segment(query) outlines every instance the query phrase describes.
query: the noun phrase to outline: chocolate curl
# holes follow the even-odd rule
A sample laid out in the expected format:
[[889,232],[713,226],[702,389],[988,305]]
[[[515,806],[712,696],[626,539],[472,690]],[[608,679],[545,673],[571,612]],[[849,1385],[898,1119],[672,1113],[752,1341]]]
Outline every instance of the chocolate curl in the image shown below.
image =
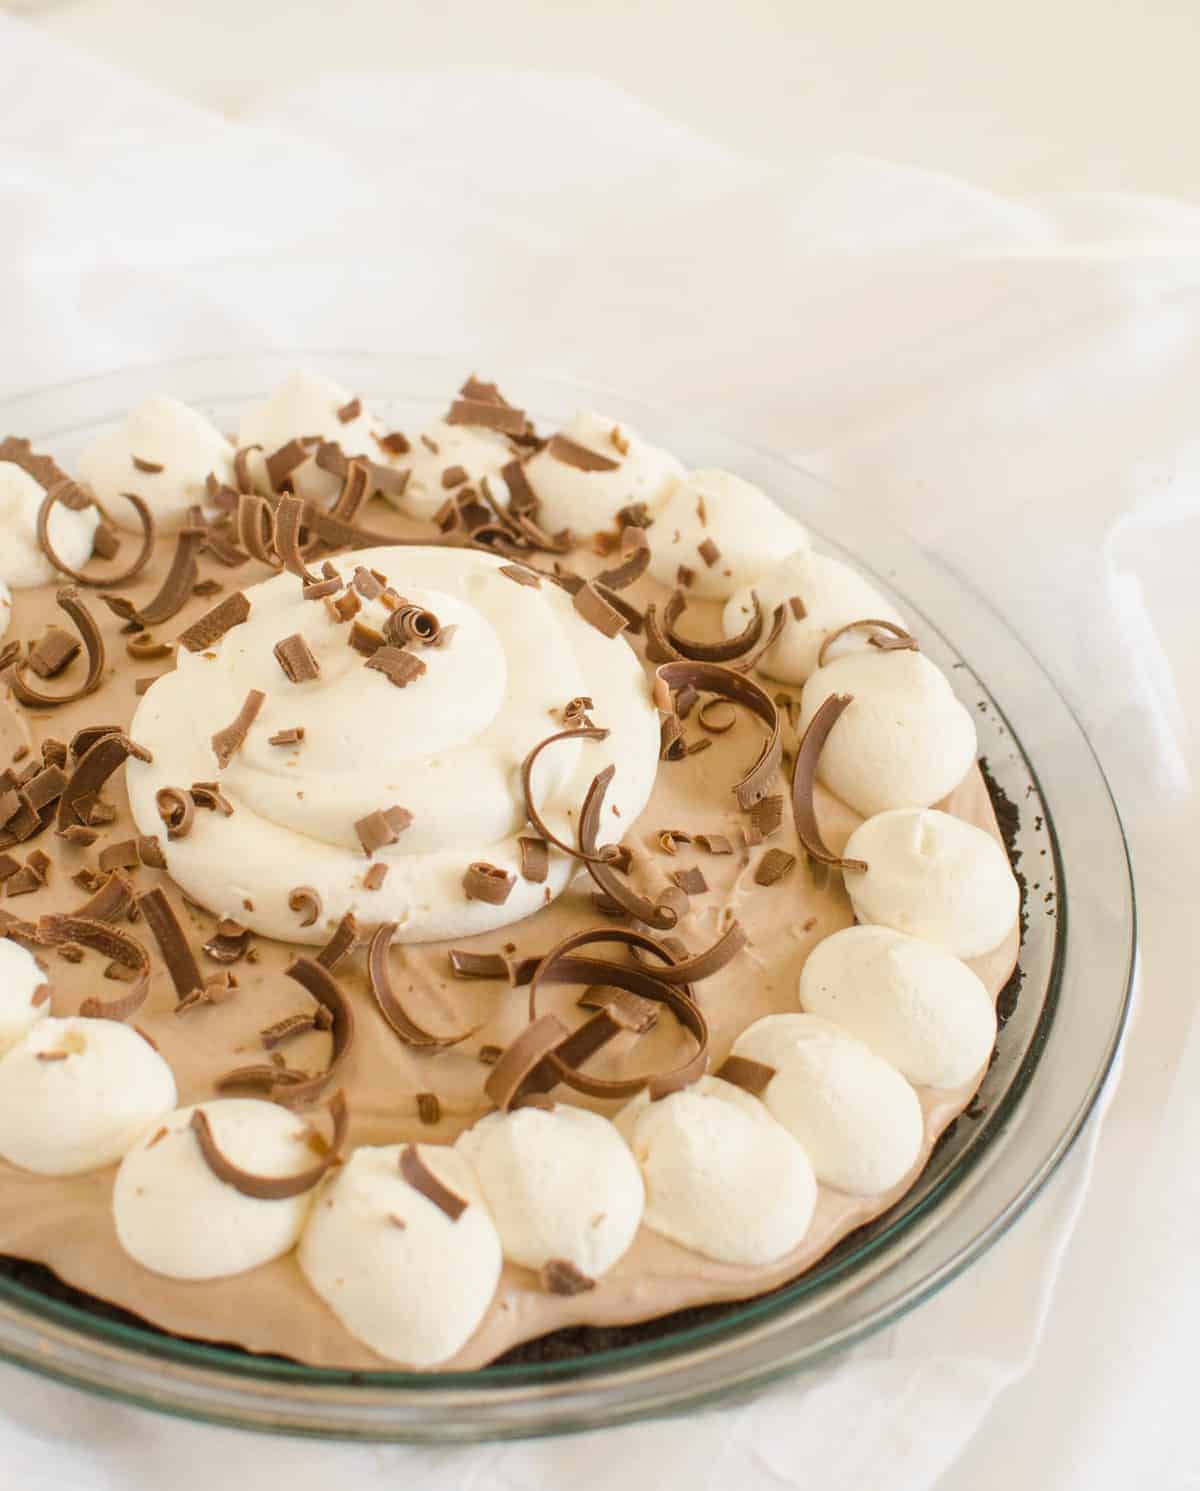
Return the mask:
[[597,853],[588,852],[561,839],[552,832],[541,816],[533,800],[532,775],[536,760],[547,747],[561,741],[573,739],[605,740],[610,732],[605,728],[590,726],[563,730],[550,735],[535,746],[527,755],[522,763],[520,774],[526,816],[541,838],[572,857],[587,863],[609,864],[620,855],[619,846],[610,844]]
[[319,585],[322,577],[312,573],[306,564],[300,540],[300,535],[306,504],[300,499],[293,496],[282,496],[275,509],[274,547],[281,563],[286,570],[300,578],[305,585]]
[[77,909],[74,915],[84,920],[110,924],[123,919],[128,913],[134,902],[134,895],[131,883],[119,870],[113,870],[93,896]]
[[74,915],[55,914],[42,917],[37,926],[37,941],[45,946],[60,946],[66,943],[76,943],[97,952],[123,967],[132,970],[135,976],[128,993],[112,1001],[104,1002],[94,998],[87,998],[80,1007],[79,1015],[89,1018],[101,1018],[124,1021],[139,1009],[148,995],[151,969],[150,958],[144,946],[131,936],[101,922]]
[[343,1092],[339,1091],[330,1101],[329,1110],[333,1123],[332,1137],[327,1152],[319,1162],[296,1174],[278,1177],[260,1175],[245,1170],[231,1162],[217,1144],[207,1117],[202,1108],[194,1109],[191,1120],[191,1126],[206,1164],[218,1180],[230,1185],[243,1195],[262,1200],[283,1200],[304,1194],[315,1187],[335,1164],[339,1163],[348,1128],[348,1112]]
[[329,1013],[332,1044],[330,1060],[325,1071],[313,1077],[303,1077],[299,1082],[283,1080],[283,1069],[273,1067],[280,1085],[269,1090],[269,1097],[288,1106],[297,1106],[315,1100],[342,1066],[353,1044],[356,1032],[353,1012],[347,996],[326,965],[306,957],[296,958],[286,971],[286,975],[297,983]]
[[575,956],[576,949],[598,943],[617,943],[647,951],[669,969],[674,965],[672,955],[652,938],[631,930],[599,928],[573,933],[549,952],[538,966],[529,987],[530,1024],[538,1020],[537,998],[545,983],[607,984],[668,1007],[695,1041],[696,1049],[686,1060],[667,1072],[620,1079],[595,1079],[578,1070],[579,1055],[571,1051],[572,1044],[593,1024],[621,1027],[607,1009],[601,1011],[580,1031],[546,1052],[540,1067],[525,1080],[524,1092],[544,1091],[562,1081],[574,1090],[598,1098],[629,1098],[648,1086],[653,1097],[662,1097],[695,1081],[706,1069],[709,1035],[705,1018],[694,1002],[689,985],[665,982],[658,967],[652,972],[645,968],[611,963],[602,959]]
[[814,790],[817,767],[822,749],[831,731],[843,712],[852,703],[853,695],[828,696],[812,718],[799,745],[792,777],[792,809],[799,840],[808,855],[817,862],[846,870],[865,872],[868,867],[864,861],[837,856],[825,845],[815,813]]
[[904,627],[883,619],[866,618],[845,624],[825,636],[818,653],[818,667],[824,666],[831,646],[845,635],[867,627],[875,630],[867,640],[870,645],[881,651],[906,650],[920,651],[916,640]]
[[15,662],[7,675],[13,693],[20,703],[30,708],[49,708],[76,702],[96,691],[103,680],[105,657],[104,641],[97,624],[73,587],[64,587],[57,592],[56,602],[74,624],[83,642],[87,658],[87,675],[81,684],[69,693],[61,695],[45,694],[31,687],[26,680],[27,663]]
[[647,570],[651,555],[651,549],[644,530],[634,527],[623,530],[623,547],[630,552],[622,563],[612,568],[601,571],[594,577],[595,581],[612,591],[621,591],[637,581]]
[[688,661],[661,665],[656,672],[655,701],[661,710],[669,708],[670,694],[688,686],[718,695],[750,710],[767,726],[770,735],[752,769],[732,788],[742,809],[748,811],[768,793],[771,782],[781,763],[782,750],[778,709],[768,694],[754,682],[740,674],[718,664]]
[[75,482],[65,481],[51,487],[40,505],[37,517],[36,534],[40,549],[54,568],[78,584],[95,588],[114,586],[129,582],[139,574],[151,558],[155,536],[155,519],[142,498],[132,493],[119,494],[135,509],[142,531],[139,552],[130,566],[114,575],[95,576],[73,569],[55,551],[49,537],[49,522],[52,511],[60,503],[76,510],[87,505],[99,507],[95,500],[87,496]]
[[317,955],[316,961],[327,970],[332,972],[356,946],[358,938],[358,927],[356,918],[352,912],[347,912],[341,919],[329,940]]
[[615,772],[615,767],[611,765],[593,779],[580,813],[579,842],[588,871],[602,892],[625,912],[652,927],[661,930],[673,929],[688,907],[688,896],[676,886],[665,887],[655,902],[639,895],[616,869],[613,863],[595,850],[605,794]]
[[156,809],[167,830],[168,840],[186,837],[193,825],[196,808],[195,802],[190,793],[178,788],[166,787],[156,791]]
[[112,732],[95,738],[80,757],[58,801],[56,820],[57,831],[62,834],[73,825],[87,823],[89,809],[109,779],[130,756],[148,763],[151,754],[122,733]]
[[621,462],[603,455],[559,433],[555,433],[550,439],[547,446],[548,454],[565,464],[589,473],[616,471],[620,467]]
[[307,886],[300,886],[292,889],[288,896],[288,908],[300,916],[300,925],[305,928],[314,925],[321,914],[323,907],[320,895],[314,888]]
[[749,672],[779,637],[785,624],[787,612],[784,606],[777,606],[764,636],[764,619],[757,593],[752,592],[754,613],[749,623],[737,636],[718,643],[708,643],[681,635],[675,625],[686,609],[687,598],[683,589],[676,589],[663,608],[661,628],[653,607],[648,608],[646,618],[648,660],[655,662],[686,660],[720,663],[738,672]]
[[383,923],[371,938],[368,955],[368,973],[371,991],[384,1018],[392,1029],[406,1044],[425,1049],[445,1049],[458,1044],[476,1032],[474,1027],[452,1036],[438,1037],[425,1030],[411,1018],[398,997],[391,982],[388,958],[392,940],[398,928],[396,923]]
[[275,516],[270,502],[264,497],[251,493],[241,493],[235,518],[239,546],[253,558],[274,568],[278,568],[282,563],[275,549]]
[[[207,541],[207,529],[201,525],[193,525],[182,530],[177,537],[176,548],[169,571],[156,595],[142,607],[137,607],[126,598],[106,595],[100,599],[119,617],[128,623],[126,630],[141,629],[161,624],[177,615],[192,596],[192,588],[198,577],[197,553]],[[162,652],[155,655],[165,655],[170,649],[161,643]]]

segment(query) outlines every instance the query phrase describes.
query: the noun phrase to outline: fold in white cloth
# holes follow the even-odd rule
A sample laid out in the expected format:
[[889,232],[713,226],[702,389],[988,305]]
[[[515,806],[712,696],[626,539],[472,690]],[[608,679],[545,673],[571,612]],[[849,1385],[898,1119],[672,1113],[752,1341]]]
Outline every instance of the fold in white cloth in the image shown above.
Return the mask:
[[[1197,699],[1195,560],[1200,550],[1200,210],[1168,201],[1089,195],[1014,203],[926,171],[839,157],[794,172],[739,158],[676,127],[603,82],[486,70],[330,77],[290,93],[266,93],[249,120],[223,122],[0,17],[0,394],[157,359],[242,349],[334,346],[447,352],[492,377],[530,366],[679,405],[797,455],[968,575],[1046,661],[1096,742],[1121,797],[1141,875],[1148,993],[1107,1127],[1095,1125],[1034,1210],[977,1266],[895,1327],[823,1367],[740,1404],[592,1437],[448,1450],[271,1444],[86,1398],[5,1368],[0,1450],[14,1484],[91,1489],[285,1482],[297,1491],[330,1483],[599,1491],[618,1464],[630,1485],[909,1491],[931,1486],[968,1442],[1000,1393],[1031,1369],[1053,1300],[1048,1348],[1063,1370],[1029,1404],[1057,1477],[1026,1476],[1030,1484],[1110,1485],[1084,1457],[1089,1439],[1116,1465],[1121,1380],[1098,1350],[1075,1355],[1055,1323],[1093,1319],[1131,1354],[1186,1344],[1169,1281],[1186,1279],[1198,1237],[1170,1165],[1196,1115],[1197,1040],[1189,1047],[1192,917],[1182,899],[1197,873],[1188,717]],[[1064,1408],[1061,1449],[1046,1400],[1073,1373],[1096,1406],[1085,1424]],[[1055,1282],[1083,1206],[1067,1295]],[[1142,1310],[1145,1270],[1154,1268],[1157,1315]],[[1005,1436],[1005,1486],[1022,1449]],[[1147,1225],[1136,1244],[1127,1225],[1135,1204]],[[1097,1142],[1097,1184],[1083,1202]],[[984,1461],[969,1484],[992,1484]]]

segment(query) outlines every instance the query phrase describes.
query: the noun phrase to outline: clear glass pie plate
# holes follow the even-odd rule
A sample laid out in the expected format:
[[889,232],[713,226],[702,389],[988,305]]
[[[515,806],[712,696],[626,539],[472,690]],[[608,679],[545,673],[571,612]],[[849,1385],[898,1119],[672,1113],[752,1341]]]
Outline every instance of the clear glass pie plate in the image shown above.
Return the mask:
[[[561,1361],[452,1374],[321,1370],[169,1337],[151,1329],[111,1322],[8,1278],[0,1278],[0,1355],[57,1378],[167,1412],[268,1430],[370,1439],[444,1441],[536,1434],[648,1416],[729,1393],[809,1364],[877,1330],[926,1298],[979,1257],[1029,1205],[1071,1146],[1097,1098],[1118,1046],[1127,1012],[1135,947],[1135,903],[1121,824],[1103,774],[1078,723],[1046,674],[1000,618],[958,579],[842,494],[786,461],[663,410],[644,407],[618,395],[501,369],[504,390],[547,426],[579,406],[600,408],[674,451],[690,466],[725,466],[758,484],[806,523],[824,548],[847,557],[895,597],[928,655],[947,671],[963,701],[976,710],[981,749],[993,778],[1021,814],[1016,844],[1027,889],[1021,985],[979,1096],[940,1143],[919,1182],[890,1212],[851,1236],[804,1276],[769,1296],[647,1341]],[[226,430],[235,429],[239,414],[303,361],[339,379],[401,429],[441,412],[467,370],[435,359],[318,352],[200,359],[142,368],[31,393],[0,405],[0,434],[26,435],[70,464],[81,445],[147,395],[164,391],[204,409]]]

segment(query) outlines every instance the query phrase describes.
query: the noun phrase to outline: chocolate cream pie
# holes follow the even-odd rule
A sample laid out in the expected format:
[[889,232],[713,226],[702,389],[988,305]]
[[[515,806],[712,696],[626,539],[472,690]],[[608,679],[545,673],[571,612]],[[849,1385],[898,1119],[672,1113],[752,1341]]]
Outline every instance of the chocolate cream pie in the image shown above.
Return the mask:
[[735,473],[689,469],[624,424],[583,412],[546,437],[493,386],[472,378],[427,429],[389,430],[351,389],[300,374],[245,416],[234,440],[173,398],[152,398],[82,454],[73,473],[17,435],[0,442],[0,762],[0,1253],[168,1332],[333,1368],[473,1369],[570,1327],[624,1327],[777,1288],[903,1195],[985,1074],[996,1033],[995,999],[1016,966],[1019,895],[980,769],[973,719],[885,597],[849,566],[814,549],[802,524]]

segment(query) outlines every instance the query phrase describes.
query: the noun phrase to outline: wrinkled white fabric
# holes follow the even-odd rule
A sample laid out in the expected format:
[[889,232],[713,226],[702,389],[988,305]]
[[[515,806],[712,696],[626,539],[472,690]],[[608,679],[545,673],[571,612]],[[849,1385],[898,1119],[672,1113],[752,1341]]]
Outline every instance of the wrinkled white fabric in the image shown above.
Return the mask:
[[[1107,1124],[1095,1125],[1034,1208],[979,1264],[889,1331],[753,1400],[598,1436],[438,1450],[267,1441],[147,1415],[5,1368],[1,1444],[13,1484],[94,1489],[281,1482],[298,1491],[330,1484],[598,1491],[619,1471],[629,1485],[899,1491],[943,1488],[1181,1486],[1195,1456],[1167,1427],[1188,1421],[1197,1230],[1195,1175],[1174,1165],[1197,1121],[1200,1057],[1193,1017],[1195,838],[1195,556],[1200,550],[1200,208],[1102,193],[1007,201],[928,171],[839,156],[790,171],[743,159],[688,134],[602,82],[499,72],[364,74],[265,90],[249,120],[225,123],[0,19],[1,395],[140,362],[261,347],[428,348],[503,381],[523,365],[659,400],[792,453],[915,538],[984,592],[1048,666],[1095,742],[1121,800],[1140,877],[1146,991]],[[324,179],[337,180],[336,211],[287,211]],[[950,1468],[1006,1388],[994,1421]]]

